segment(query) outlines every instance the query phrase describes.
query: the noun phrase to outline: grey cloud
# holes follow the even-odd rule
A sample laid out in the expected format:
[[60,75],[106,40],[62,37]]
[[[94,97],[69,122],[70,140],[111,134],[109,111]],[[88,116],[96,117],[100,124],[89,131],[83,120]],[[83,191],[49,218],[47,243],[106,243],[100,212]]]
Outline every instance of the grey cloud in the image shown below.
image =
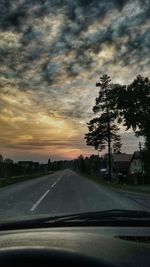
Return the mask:
[[[1,101],[0,107],[2,110],[6,109],[6,114],[9,109],[14,117],[18,115],[29,119],[23,123],[28,127],[32,127],[32,114],[35,120],[35,114],[40,112],[50,118],[60,118],[66,120],[75,131],[77,140],[70,139],[61,141],[55,140],[39,140],[35,139],[24,142],[19,139],[17,144],[12,144],[11,140],[15,140],[16,136],[12,135],[11,127],[14,126],[9,121],[1,123],[1,129],[5,126],[9,134],[6,142],[9,148],[25,151],[37,151],[48,147],[57,149],[66,147],[75,148],[83,148],[83,143],[81,140],[84,134],[85,125],[79,125],[80,121],[86,121],[92,117],[92,102],[98,91],[94,91],[94,85],[93,81],[102,73],[110,72],[110,76],[116,69],[117,73],[120,67],[123,71],[125,66],[130,70],[135,68],[140,72],[145,70],[149,70],[150,61],[149,57],[150,51],[150,31],[148,25],[150,17],[150,4],[149,0],[139,0],[135,1],[129,0],[53,0],[0,0],[0,31],[7,34],[11,32],[19,36],[17,40],[18,44],[10,46],[0,42],[0,87],[0,92],[4,86],[8,99],[11,99],[11,93],[17,98],[15,91],[21,90],[25,91],[25,103],[23,97],[17,99],[18,105],[7,102],[7,98]],[[110,57],[101,59],[99,55],[106,47],[106,54],[112,46],[114,49]],[[55,25],[60,18],[61,24],[57,32]],[[129,146],[133,148],[133,138],[129,135],[129,139],[132,140]],[[19,131],[21,131],[22,124],[18,122]],[[51,38],[53,27],[56,34]],[[125,146],[127,138],[124,135],[123,140]],[[48,21],[48,25],[45,27],[45,17]],[[130,9],[128,5],[133,5],[132,11]],[[57,21],[53,22],[54,17]],[[91,28],[95,29],[90,31]]]
[[[65,32],[73,34],[77,34],[84,29],[91,23],[99,17],[105,17],[106,11],[115,6],[120,6],[124,5],[127,1],[108,0],[106,5],[105,1],[94,0],[92,1],[85,1],[81,0],[75,1],[46,1],[38,0],[40,1],[28,0],[21,1],[15,0],[11,1],[7,0],[1,3],[1,9],[2,13],[1,20],[1,27],[7,27],[7,24],[11,28],[18,29],[18,27],[22,27],[21,31],[26,31],[32,30],[32,25],[31,25],[34,21],[34,17],[42,17],[48,14],[54,13],[62,7],[66,16],[66,20],[72,22],[68,25],[65,25],[62,36],[64,36]],[[27,37],[27,39],[33,38],[34,33],[28,32],[28,38],[25,33],[24,40],[25,41]]]
[[[38,0],[40,1],[29,0],[2,0],[0,5],[1,9],[1,17],[0,24],[2,28],[6,30],[12,28],[16,30],[22,30],[22,28],[30,16],[37,16],[42,15],[46,13],[46,8],[44,4],[44,2],[48,2],[47,1]],[[33,7],[36,7],[34,10]],[[32,13],[29,12],[32,11]]]
[[11,148],[27,150],[33,150],[44,149],[46,147],[54,147],[55,149],[58,148],[65,148],[69,146],[70,148],[74,148],[79,147],[77,148],[83,147],[83,144],[81,144],[81,140],[75,139],[77,140],[72,139],[70,140],[51,140],[37,140],[22,142],[17,142],[17,144],[9,144],[10,149]]
[[138,64],[142,69],[143,62],[145,66],[145,61],[144,61],[146,58],[149,59],[146,63],[147,65],[147,67],[150,63],[150,58],[147,57],[148,54],[150,54],[150,45],[149,47],[150,41],[150,31],[148,31],[141,35],[140,35],[136,38],[133,41],[129,40],[128,45],[126,48],[127,49],[125,54],[122,57],[124,64],[124,65],[133,64]]
[[50,61],[50,62],[47,63],[44,70],[44,74],[45,78],[48,82],[52,82],[55,78],[56,77],[60,74],[59,73],[61,70],[63,64],[58,62],[59,63],[55,62]]
[[[121,20],[113,19],[112,24],[102,30],[98,30],[94,33],[90,33],[85,37],[81,34],[87,31],[89,26],[94,24],[98,20],[102,22],[113,16],[113,11],[117,9],[120,12],[130,3],[134,4],[134,1],[118,0],[110,0],[106,1],[102,0],[79,0],[75,1],[65,0],[41,0],[37,1],[33,0],[5,0],[0,2],[0,27],[2,31],[11,30],[14,32],[18,32],[22,35],[19,41],[19,48],[0,48],[0,58],[1,64],[6,66],[6,72],[2,71],[0,75],[9,79],[14,75],[17,85],[23,90],[31,89],[41,91],[45,91],[45,96],[43,99],[43,105],[49,106],[48,96],[50,96],[50,108],[54,108],[51,102],[56,103],[56,108],[60,108],[60,103],[63,107],[63,102],[66,96],[71,94],[70,88],[66,89],[65,84],[60,84],[60,88],[52,87],[60,76],[61,70],[65,72],[68,77],[79,77],[80,73],[85,71],[91,74],[93,65],[93,58],[90,53],[91,50],[95,55],[103,49],[103,44],[109,45],[113,44],[116,48],[113,60],[105,61],[102,68],[106,71],[108,64],[117,64],[118,60],[122,62],[122,66],[126,66],[132,64],[139,64],[143,69],[143,63],[149,53],[150,34],[149,29],[141,33],[135,29],[142,27],[149,18],[150,3],[146,0],[143,1],[139,0],[141,10],[139,14],[130,16],[124,15]],[[45,32],[35,29],[35,19],[38,18],[42,25],[44,16],[48,15],[51,20],[51,14],[59,16],[62,12],[64,20],[61,30],[51,44],[44,42],[43,35],[50,35],[50,29],[46,29]],[[78,102],[62,110],[63,116],[75,117],[79,118],[83,117],[84,109],[79,98],[74,100]],[[55,56],[62,55],[67,58],[70,52],[74,52],[75,57],[67,61],[56,61]],[[122,45],[124,45],[124,37],[128,38],[124,50],[121,50]],[[34,75],[28,76],[33,71]],[[147,60],[146,65],[150,64]]]

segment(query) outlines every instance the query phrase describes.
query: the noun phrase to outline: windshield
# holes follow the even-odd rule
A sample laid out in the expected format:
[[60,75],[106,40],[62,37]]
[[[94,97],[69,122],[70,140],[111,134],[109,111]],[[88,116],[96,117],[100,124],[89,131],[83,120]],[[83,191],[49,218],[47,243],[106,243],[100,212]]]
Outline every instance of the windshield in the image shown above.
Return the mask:
[[0,222],[13,221],[70,214],[114,210],[150,211],[150,77],[150,2],[146,0],[127,1],[113,0],[61,0],[5,0],[0,3],[0,167]]

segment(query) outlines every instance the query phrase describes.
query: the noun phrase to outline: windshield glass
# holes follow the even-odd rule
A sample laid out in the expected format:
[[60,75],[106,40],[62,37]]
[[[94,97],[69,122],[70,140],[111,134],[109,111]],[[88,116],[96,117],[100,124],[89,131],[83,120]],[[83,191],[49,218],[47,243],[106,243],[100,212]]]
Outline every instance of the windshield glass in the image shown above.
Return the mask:
[[0,222],[27,219],[37,217],[110,210],[114,209],[150,211],[150,78],[150,2],[146,0],[127,1],[113,0],[36,0],[5,0],[0,3],[0,165]]

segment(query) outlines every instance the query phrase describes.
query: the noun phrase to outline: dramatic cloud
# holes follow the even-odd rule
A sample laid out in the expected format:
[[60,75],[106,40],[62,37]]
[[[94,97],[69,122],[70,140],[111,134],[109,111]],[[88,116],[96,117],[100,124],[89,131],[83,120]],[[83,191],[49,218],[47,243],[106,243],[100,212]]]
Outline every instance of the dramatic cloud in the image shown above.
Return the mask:
[[[39,155],[42,159],[52,153],[55,158],[62,157],[73,157],[79,154],[88,154],[94,151],[86,147],[84,140],[84,134],[87,130],[86,123],[92,115],[92,106],[98,91],[94,84],[102,73],[108,73],[114,82],[129,83],[138,73],[149,77],[150,57],[150,0],[137,0],[133,1],[127,0],[46,0],[1,0],[0,5],[0,110],[0,128],[1,132],[0,143],[2,152],[18,158],[24,152],[25,157]],[[134,145],[130,144],[130,151],[136,149],[137,140]]]

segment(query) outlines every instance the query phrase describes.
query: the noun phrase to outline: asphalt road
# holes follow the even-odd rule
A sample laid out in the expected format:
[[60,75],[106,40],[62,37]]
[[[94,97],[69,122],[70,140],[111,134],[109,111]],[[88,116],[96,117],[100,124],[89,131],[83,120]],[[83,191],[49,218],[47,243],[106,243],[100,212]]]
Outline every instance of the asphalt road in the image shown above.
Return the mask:
[[139,194],[132,194],[112,191],[101,186],[90,180],[85,178],[78,174],[70,170],[64,170],[39,178],[11,185],[0,189],[0,220],[20,217],[35,214],[54,216],[53,215],[65,213],[73,213],[114,209],[131,209],[150,210],[150,196],[146,195],[146,196]]

